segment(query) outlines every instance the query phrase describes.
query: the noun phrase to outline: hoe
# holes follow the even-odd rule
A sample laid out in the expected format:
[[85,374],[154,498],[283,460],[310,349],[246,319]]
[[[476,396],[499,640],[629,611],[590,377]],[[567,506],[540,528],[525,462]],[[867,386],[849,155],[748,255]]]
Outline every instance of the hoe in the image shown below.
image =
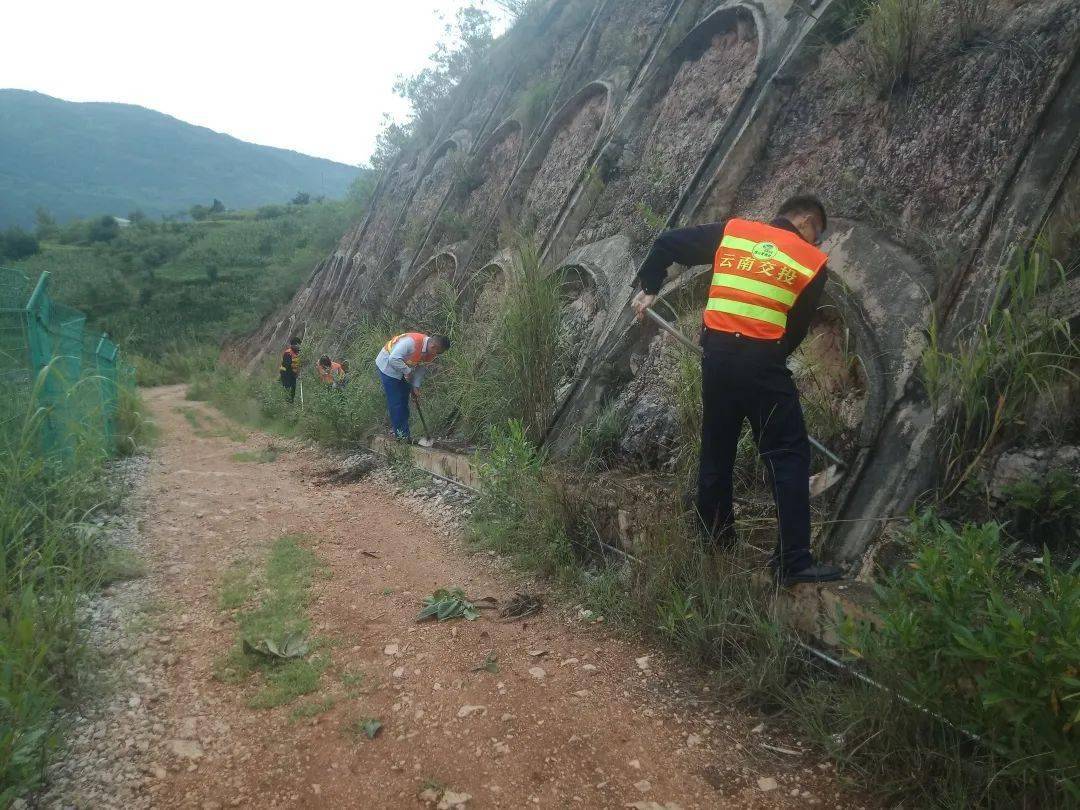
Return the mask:
[[418,397],[414,396],[412,398],[414,403],[424,431],[424,437],[417,442],[420,447],[429,448],[433,446],[434,442],[430,437],[430,432],[423,414]]

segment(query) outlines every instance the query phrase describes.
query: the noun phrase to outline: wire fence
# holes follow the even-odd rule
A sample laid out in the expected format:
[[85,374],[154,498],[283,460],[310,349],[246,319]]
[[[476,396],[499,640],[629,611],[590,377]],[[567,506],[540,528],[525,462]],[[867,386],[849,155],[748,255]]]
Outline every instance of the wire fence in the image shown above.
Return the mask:
[[0,267],[0,381],[5,393],[0,399],[0,429],[7,442],[27,439],[26,424],[34,425],[33,439],[40,442],[43,455],[72,457],[76,449],[108,455],[115,449],[114,433],[119,400],[120,376],[131,372],[120,366],[118,347],[105,335],[86,334],[86,315],[49,297],[49,273],[43,272],[34,284],[19,271]]

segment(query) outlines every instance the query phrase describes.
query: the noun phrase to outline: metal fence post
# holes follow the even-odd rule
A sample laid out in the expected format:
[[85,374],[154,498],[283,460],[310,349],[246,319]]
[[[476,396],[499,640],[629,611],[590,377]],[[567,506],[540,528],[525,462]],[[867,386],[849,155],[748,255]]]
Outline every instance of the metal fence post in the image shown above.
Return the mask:
[[[32,391],[37,394],[36,406],[44,410],[44,417],[41,421],[41,438],[44,454],[50,455],[61,449],[58,410],[61,404],[61,394],[59,381],[51,365],[54,354],[51,336],[47,327],[51,311],[51,302],[47,293],[50,275],[46,270],[39,278],[25,308],[25,329],[30,366]],[[37,382],[44,372],[40,387]]]
[[114,448],[115,419],[118,405],[118,387],[116,362],[118,348],[108,337],[106,333],[102,333],[95,350],[96,369],[99,376],[103,429],[106,453],[111,454]]

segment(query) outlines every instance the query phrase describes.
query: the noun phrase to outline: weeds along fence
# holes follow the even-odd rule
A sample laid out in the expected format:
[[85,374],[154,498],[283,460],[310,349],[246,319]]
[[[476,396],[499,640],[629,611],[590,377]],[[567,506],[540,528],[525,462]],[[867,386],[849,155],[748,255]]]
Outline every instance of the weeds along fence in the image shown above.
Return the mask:
[[0,268],[0,377],[5,393],[0,409],[0,428],[4,436],[24,436],[21,423],[33,414],[42,454],[50,458],[72,458],[76,449],[109,456],[116,446],[115,434],[122,376],[132,372],[120,364],[118,347],[106,336],[86,333],[86,315],[51,299],[49,292],[49,273],[44,272],[33,285],[26,276],[16,270]]

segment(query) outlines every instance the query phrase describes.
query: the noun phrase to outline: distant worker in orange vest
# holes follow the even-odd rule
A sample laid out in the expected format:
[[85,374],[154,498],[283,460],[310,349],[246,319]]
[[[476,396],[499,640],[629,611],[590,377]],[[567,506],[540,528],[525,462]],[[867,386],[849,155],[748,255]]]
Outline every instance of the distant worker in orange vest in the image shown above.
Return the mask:
[[332,364],[330,357],[327,355],[323,355],[318,359],[316,366],[316,372],[319,380],[328,386],[332,384],[331,366]]
[[321,382],[332,388],[342,373],[341,365],[335,361],[332,361],[328,355],[322,355],[318,361],[316,371]]
[[409,425],[409,397],[419,398],[418,391],[429,366],[441,354],[450,348],[451,342],[447,336],[438,334],[430,336],[417,332],[410,332],[395,336],[388,341],[376,358],[376,364],[385,392],[391,424],[396,438],[403,441],[411,440]]
[[281,384],[286,391],[289,401],[293,402],[295,398],[297,380],[301,367],[300,349],[301,343],[301,337],[293,336],[282,355],[279,371]]
[[828,222],[824,206],[813,196],[797,196],[786,201],[770,223],[733,218],[728,221],[666,231],[657,238],[637,277],[641,289],[631,303],[639,320],[656,299],[671,264],[696,265],[712,263],[713,273],[708,302],[703,317],[702,405],[703,409],[697,507],[706,541],[716,549],[730,548],[735,542],[733,502],[733,468],[743,421],[749,418],[753,437],[770,477],[778,518],[778,543],[769,565],[780,584],[839,580],[840,568],[815,562],[811,554],[809,487],[810,448],[799,397],[785,361],[806,336],[826,283],[828,256],[817,247]]

